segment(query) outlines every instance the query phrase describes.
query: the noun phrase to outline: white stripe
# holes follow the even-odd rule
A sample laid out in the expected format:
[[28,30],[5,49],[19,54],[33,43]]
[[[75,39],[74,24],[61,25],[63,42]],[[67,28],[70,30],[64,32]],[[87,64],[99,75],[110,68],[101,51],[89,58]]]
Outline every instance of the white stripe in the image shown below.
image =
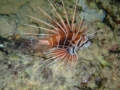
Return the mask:
[[[55,11],[56,14],[59,18],[64,28],[62,28],[62,26],[60,25],[61,28],[62,28],[62,31],[66,34],[67,33],[65,29],[66,29],[66,26],[62,18],[61,18],[60,14],[57,11],[51,2],[50,2],[50,0],[47,0],[50,4],[53,9]],[[65,28],[65,29],[64,29]]]
[[53,41],[51,37],[50,39],[52,43],[52,47],[53,45]]
[[80,25],[78,25],[79,27],[75,36],[74,39],[76,38],[82,26],[83,22],[83,16],[81,22],[80,20]]
[[64,48],[68,35],[69,34],[65,34],[65,38],[63,46]]
[[[76,45],[76,47],[81,46],[83,38],[83,36],[81,36],[77,42]],[[81,41],[80,45],[77,44]]]
[[44,29],[44,30],[52,32],[56,34],[58,33],[54,31],[49,29],[37,26],[25,24],[24,25],[36,28]]
[[57,48],[58,48],[61,36],[59,35],[60,36],[56,37],[56,39],[58,43]]
[[29,15],[25,15],[27,16],[38,21],[51,27],[55,29],[56,30],[58,29],[56,28],[50,24],[47,23],[41,20]]

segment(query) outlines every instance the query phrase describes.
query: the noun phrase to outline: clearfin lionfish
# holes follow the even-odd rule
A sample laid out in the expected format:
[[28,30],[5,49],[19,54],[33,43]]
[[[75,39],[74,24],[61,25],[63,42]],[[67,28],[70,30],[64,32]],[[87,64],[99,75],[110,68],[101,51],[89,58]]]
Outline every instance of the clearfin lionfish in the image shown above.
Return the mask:
[[81,30],[83,22],[83,18],[78,25],[75,25],[74,22],[76,12],[77,2],[76,0],[76,3],[73,15],[72,22],[70,23],[68,19],[67,13],[66,12],[66,8],[65,10],[63,0],[61,0],[63,8],[65,15],[65,19],[67,20],[64,20],[55,8],[52,3],[48,0],[48,1],[58,17],[58,19],[52,17],[44,11],[44,10],[39,7],[38,7],[51,22],[51,24],[49,24],[34,17],[26,15],[29,17],[36,20],[41,22],[50,27],[50,29],[45,28],[41,27],[38,27],[30,25],[24,24],[28,26],[29,26],[43,29],[52,32],[49,34],[42,34],[45,38],[40,39],[38,40],[39,44],[46,45],[50,47],[50,55],[54,56],[53,57],[49,59],[54,59],[55,61],[60,60],[61,60],[60,63],[65,61],[67,66],[69,62],[70,65],[72,65],[72,62],[75,67],[78,60],[78,57],[77,50],[82,49],[80,48],[86,47],[86,48],[90,46],[91,44],[91,40],[90,42],[89,36],[85,35],[86,31],[88,28],[88,27],[82,30]]

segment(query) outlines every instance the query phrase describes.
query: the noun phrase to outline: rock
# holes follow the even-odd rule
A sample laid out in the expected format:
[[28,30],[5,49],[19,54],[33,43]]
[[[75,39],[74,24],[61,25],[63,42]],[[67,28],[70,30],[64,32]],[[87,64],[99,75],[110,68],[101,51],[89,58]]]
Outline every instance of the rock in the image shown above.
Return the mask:
[[[79,59],[77,63],[76,67],[74,67],[74,63],[72,63],[73,67],[68,65],[65,70],[65,66],[64,61],[59,68],[58,66],[61,61],[57,59],[55,63],[53,58],[50,61],[51,56],[49,56],[46,49],[42,46],[40,46],[41,51],[36,54],[31,53],[27,48],[12,48],[13,44],[7,47],[7,41],[1,39],[0,44],[0,48],[4,48],[8,53],[7,55],[2,49],[0,52],[0,81],[0,89],[9,90],[22,90],[26,89],[35,90],[70,90],[75,88],[75,90],[83,89],[85,90],[94,89],[98,89],[102,88],[103,90],[108,88],[111,90],[119,90],[119,84],[120,80],[118,78],[120,77],[119,72],[119,57],[120,59],[119,53],[110,53],[109,50],[112,46],[116,44],[120,45],[120,25],[115,23],[109,14],[110,19],[109,20],[111,25],[113,25],[115,30],[110,29],[107,23],[101,23],[105,17],[106,13],[103,9],[99,9],[96,3],[104,1],[103,6],[107,1],[107,6],[109,6],[111,12],[116,12],[108,2],[112,0],[94,0],[96,2],[91,2],[92,0],[86,0],[90,3],[85,3],[85,0],[79,0],[79,4],[82,8],[82,12],[80,13],[81,17],[84,17],[85,21],[82,28],[87,27],[90,21],[92,24],[88,31],[87,36],[89,33],[94,35],[94,31],[95,32],[100,29],[101,32],[99,37],[97,32],[92,40],[92,46],[87,49],[79,50],[78,55]],[[39,26],[50,29],[47,26],[32,18],[26,17],[26,15],[29,15],[46,22],[49,23],[48,18],[36,7],[38,6],[40,7],[51,16],[58,19],[58,17],[53,10],[47,0],[10,0],[0,0],[0,36],[5,38],[11,34],[18,33],[14,36],[18,39],[22,38],[18,34],[22,35],[24,33],[37,33],[37,34],[45,32],[45,30],[43,30],[26,26],[24,24]],[[74,10],[73,2],[76,0],[63,0],[65,3],[65,8],[67,11],[68,18],[71,25],[71,21]],[[60,0],[50,0],[62,17],[65,17],[63,8]],[[103,83],[99,88],[95,83],[96,77],[101,79],[107,78],[107,82]],[[78,13],[79,8],[77,8],[76,17],[79,21]],[[41,55],[42,51],[45,51],[48,56]],[[112,69],[108,68],[109,63]],[[119,18],[119,12],[114,15],[114,16],[117,14]],[[77,24],[76,19],[74,24]],[[101,67],[101,65],[106,67]]]
[[98,21],[103,21],[106,16],[106,12],[102,9],[97,10],[96,4],[95,6],[95,3],[93,3],[94,6],[92,7],[96,8],[96,9],[92,9],[88,7],[85,3],[85,0],[80,0],[79,3],[79,4],[82,8],[82,12],[80,13],[80,17],[82,17],[87,21],[91,22]]
[[17,15],[12,14],[14,15],[0,15],[0,36],[4,37],[5,38],[11,34],[18,32],[17,31],[17,26],[18,20],[16,16]]

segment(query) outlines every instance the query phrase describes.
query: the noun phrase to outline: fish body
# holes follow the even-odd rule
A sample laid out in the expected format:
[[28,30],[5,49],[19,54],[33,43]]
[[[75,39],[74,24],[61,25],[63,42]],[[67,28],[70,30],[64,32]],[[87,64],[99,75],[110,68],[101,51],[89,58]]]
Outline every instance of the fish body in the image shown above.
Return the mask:
[[[46,45],[50,47],[51,49],[54,48],[54,49],[50,51],[51,55],[56,56],[58,56],[54,59],[58,60],[56,59],[61,59],[62,61],[60,62],[66,61],[66,66],[68,63],[69,61],[72,64],[73,61],[75,66],[78,60],[78,55],[76,51],[80,48],[84,48],[82,47],[88,48],[91,44],[91,42],[88,36],[86,35],[84,35],[87,29],[86,27],[84,30],[80,31],[78,31],[78,29],[72,31],[69,29],[65,29],[64,27],[64,31],[59,29],[58,32],[56,31],[58,33],[54,34],[53,34],[46,38],[42,39],[39,40],[39,44]],[[83,21],[82,19],[81,24]]]
[[54,59],[54,61],[61,60],[60,63],[65,61],[67,66],[68,62],[69,64],[70,62],[71,66],[73,61],[75,67],[78,60],[78,57],[77,50],[84,48],[82,47],[88,48],[91,44],[91,42],[88,35],[85,34],[88,29],[88,27],[82,30],[82,27],[84,19],[83,17],[82,20],[79,22],[80,23],[75,25],[74,21],[75,17],[77,4],[77,0],[76,1],[76,3],[73,15],[72,23],[70,23],[68,17],[66,13],[67,13],[64,7],[64,5],[63,0],[61,0],[63,6],[63,10],[65,14],[66,20],[63,19],[55,8],[52,3],[48,0],[48,1],[58,17],[58,19],[52,17],[48,14],[42,9],[39,7],[38,7],[43,13],[50,21],[51,23],[49,24],[43,21],[31,16],[27,16],[38,21],[40,21],[40,22],[45,24],[51,28],[46,29],[48,28],[46,28],[40,27],[28,25],[26,26],[29,26],[42,29],[49,31],[47,32],[51,32],[50,34],[46,36],[46,34],[41,34],[45,37],[41,39],[41,38],[38,40],[39,44],[48,46],[50,48],[50,52],[49,54],[53,56],[53,57],[49,59]]

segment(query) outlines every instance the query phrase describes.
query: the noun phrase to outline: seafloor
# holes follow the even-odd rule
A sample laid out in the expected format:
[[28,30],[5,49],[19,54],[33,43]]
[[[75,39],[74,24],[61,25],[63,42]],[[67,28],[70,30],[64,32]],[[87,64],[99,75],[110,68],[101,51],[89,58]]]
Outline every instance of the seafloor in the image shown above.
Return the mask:
[[[42,38],[34,34],[45,33],[47,32],[39,28],[35,28],[23,25],[25,24],[39,26],[49,28],[47,26],[32,18],[29,18],[27,15],[33,16],[48,23],[49,23],[49,19],[38,9],[38,5],[40,7],[52,17],[58,18],[53,9],[50,5],[47,0],[0,0],[0,90],[120,90],[120,1],[118,0],[78,0],[76,13],[75,24],[78,23],[82,16],[84,19],[83,27],[89,26],[89,33],[93,34],[92,44],[88,49],[84,48],[78,51],[79,57],[78,63],[77,63],[76,67],[69,67],[69,64],[65,70],[64,68],[65,66],[63,62],[60,67],[58,67],[59,61],[54,62],[56,63],[48,64],[54,60],[44,61],[51,57],[46,56],[45,54],[46,47],[37,44],[37,43],[33,38],[37,39]],[[72,17],[74,10],[75,0],[63,0],[65,8],[67,12],[68,18],[71,23]],[[50,0],[62,17],[64,19],[65,19],[63,6],[61,0]],[[31,33],[31,35],[27,35],[24,33]],[[94,34],[97,30],[99,33]],[[33,42],[29,42],[30,39]]]

